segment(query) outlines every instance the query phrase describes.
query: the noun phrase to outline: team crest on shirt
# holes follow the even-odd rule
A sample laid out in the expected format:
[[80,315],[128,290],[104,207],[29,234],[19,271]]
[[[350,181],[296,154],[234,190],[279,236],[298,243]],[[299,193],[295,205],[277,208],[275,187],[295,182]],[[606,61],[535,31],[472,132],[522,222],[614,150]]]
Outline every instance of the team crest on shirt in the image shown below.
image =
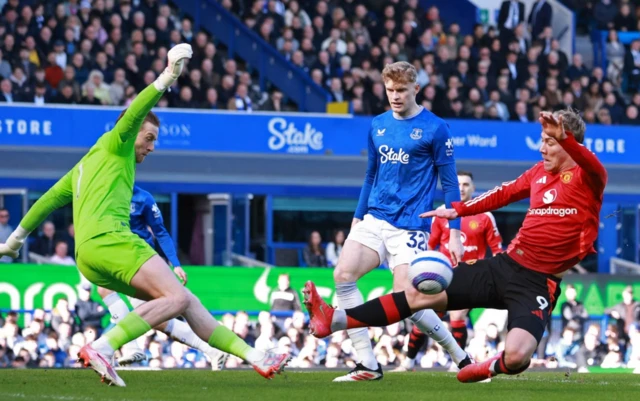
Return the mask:
[[469,223],[469,228],[473,230],[475,230],[479,227],[479,223],[477,221],[473,220]]
[[573,176],[573,172],[568,171],[566,172],[561,173],[561,181],[566,184],[570,182],[572,180]]
[[152,212],[155,219],[156,217],[156,219],[160,217],[161,213],[156,203],[154,203],[152,207]]
[[422,134],[423,130],[418,128],[414,128],[410,135],[411,138],[415,140],[418,140],[422,138]]
[[131,214],[135,213],[136,207],[135,208],[135,203],[132,202],[130,205],[130,214]]

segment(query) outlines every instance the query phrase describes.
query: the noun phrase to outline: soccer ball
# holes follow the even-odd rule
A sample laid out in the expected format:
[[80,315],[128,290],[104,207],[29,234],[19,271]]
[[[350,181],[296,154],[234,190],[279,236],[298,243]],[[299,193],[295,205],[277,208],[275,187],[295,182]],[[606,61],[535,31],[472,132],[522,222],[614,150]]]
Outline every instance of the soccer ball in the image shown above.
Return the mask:
[[453,277],[453,270],[449,259],[443,254],[436,251],[429,250],[418,253],[410,264],[408,271],[408,276],[411,283],[415,289],[425,294],[437,294],[447,289],[451,282]]

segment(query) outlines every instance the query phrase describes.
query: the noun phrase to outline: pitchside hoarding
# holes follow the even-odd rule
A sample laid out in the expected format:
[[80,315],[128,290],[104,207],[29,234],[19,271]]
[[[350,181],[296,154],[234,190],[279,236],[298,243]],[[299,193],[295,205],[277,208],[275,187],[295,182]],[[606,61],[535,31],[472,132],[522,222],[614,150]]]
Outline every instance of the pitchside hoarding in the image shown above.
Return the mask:
[[[329,302],[336,305],[332,270],[315,268],[275,268],[217,267],[199,267],[184,267],[189,276],[188,286],[209,310],[219,313],[242,310],[250,312],[269,310],[270,293],[277,288],[278,275],[285,273],[289,274],[292,287],[298,291],[300,295],[305,282],[310,279],[315,282],[321,295]],[[78,298],[78,288],[81,279],[75,267],[24,264],[0,264],[0,310],[31,310],[37,308],[51,310],[60,297],[66,297],[73,306]],[[640,281],[632,276],[593,275],[568,275],[562,284],[563,290],[566,284],[572,283],[577,289],[578,299],[584,303],[591,317],[603,315],[605,308],[621,303],[623,290],[628,284],[633,286],[636,297],[640,297]],[[388,271],[380,269],[372,272],[357,283],[366,299],[371,299],[390,292],[392,288],[392,277]],[[558,306],[565,300],[563,294],[559,299]],[[555,308],[554,315],[559,316],[559,308]]]

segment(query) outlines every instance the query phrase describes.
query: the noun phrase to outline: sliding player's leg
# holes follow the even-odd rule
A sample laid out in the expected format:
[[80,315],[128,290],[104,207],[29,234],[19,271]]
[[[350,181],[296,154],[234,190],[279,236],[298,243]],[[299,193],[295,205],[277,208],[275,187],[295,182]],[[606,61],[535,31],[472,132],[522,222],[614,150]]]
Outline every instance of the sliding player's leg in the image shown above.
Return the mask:
[[[168,335],[175,340],[190,347],[201,351],[209,360],[211,364],[212,370],[221,370],[229,355],[214,348],[200,338],[191,328],[188,323],[175,318],[154,327],[154,329],[161,331]],[[132,297],[128,297],[130,303],[135,309],[146,302]],[[124,365],[135,362],[130,362],[124,358],[128,355],[125,352],[125,357],[118,360],[120,365]]]
[[[380,253],[373,249],[383,248],[382,239],[367,228],[367,221],[362,221],[355,226],[345,243],[337,265],[334,271],[334,279],[336,287],[336,295],[339,307],[346,309],[356,307],[364,303],[364,299],[356,283],[359,279],[380,265],[381,258]],[[367,328],[360,328],[347,331],[356,352],[358,360],[355,367],[347,374],[333,379],[338,382],[347,381],[355,381],[378,380],[382,378],[382,370],[374,354]]]
[[286,355],[267,355],[250,347],[224,326],[219,325],[196,298],[179,282],[169,267],[142,239],[130,232],[116,232],[104,234],[81,245],[78,251],[78,265],[82,273],[90,280],[96,284],[124,294],[149,301],[141,305],[130,313],[111,330],[86,348],[102,355],[81,355],[85,360],[92,357],[101,359],[110,358],[115,349],[140,336],[152,328],[179,315],[183,315],[199,337],[214,347],[249,361],[262,376],[269,377],[283,369],[287,359]]
[[[416,312],[409,318],[421,331],[429,336],[447,351],[451,357],[454,363],[460,369],[472,362],[467,354],[457,343],[438,315],[432,309],[426,309]],[[395,267],[393,271],[394,277],[394,291],[397,292],[409,289],[411,286],[408,276],[408,264],[404,263]]]
[[[98,287],[98,292],[109,311],[111,315],[111,321],[115,324],[119,323],[130,311],[128,306],[119,294],[106,288]],[[121,347],[122,355],[118,360],[118,364],[122,366],[131,364],[144,362],[148,359],[146,354],[143,349],[139,346],[137,340],[132,340]]]
[[[250,363],[256,371],[266,378],[270,378],[283,369],[289,359],[288,355],[280,354],[265,353],[250,346],[229,329],[218,323],[197,298],[179,282],[167,264],[158,256],[154,256],[152,264],[146,263],[131,280],[131,286],[136,289],[135,299],[151,299],[136,308],[130,315],[138,313],[142,319],[153,322],[151,326],[155,327],[161,323],[179,315],[184,316],[191,328],[199,338],[207,342],[210,346],[239,357]],[[167,313],[157,311],[156,308],[165,308],[167,303],[152,305],[163,298],[171,298],[170,302],[184,303],[182,307],[172,312],[170,317]],[[176,299],[175,294],[180,294]]]
[[461,370],[458,375],[458,380],[462,382],[476,382],[500,374],[515,375],[523,372],[528,368],[532,357],[542,338],[560,293],[560,279],[524,268],[508,257],[503,258],[508,263],[512,273],[505,285],[503,298],[508,310],[508,332],[504,352],[485,362],[471,365]]
[[310,329],[316,337],[325,337],[336,331],[360,327],[383,327],[410,317],[414,313],[424,309],[443,311],[450,309],[457,310],[478,307],[486,307],[498,309],[506,308],[500,297],[506,285],[500,286],[495,283],[495,274],[491,261],[499,256],[481,260],[472,266],[462,263],[454,270],[452,282],[446,291],[438,294],[430,295],[420,293],[411,286],[406,287],[405,291],[388,294],[370,301],[358,307],[346,310],[333,309],[326,304],[318,294],[314,284],[310,281],[306,284],[303,292],[305,296],[305,304],[311,315]]

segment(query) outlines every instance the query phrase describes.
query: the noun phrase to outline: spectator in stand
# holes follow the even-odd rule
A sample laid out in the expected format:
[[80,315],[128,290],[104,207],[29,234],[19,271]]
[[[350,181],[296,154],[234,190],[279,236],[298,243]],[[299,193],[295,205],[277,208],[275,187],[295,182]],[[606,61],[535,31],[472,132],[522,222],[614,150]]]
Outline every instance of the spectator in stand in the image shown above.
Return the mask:
[[627,340],[630,327],[635,324],[640,323],[640,303],[634,299],[633,290],[633,286],[627,286],[622,293],[622,302],[612,307],[605,310],[605,313],[612,318],[617,320],[617,324],[618,332],[621,333],[621,337]]
[[334,267],[336,266],[343,247],[346,238],[344,230],[335,230],[333,241],[328,244],[326,250],[326,255],[327,265],[330,267]]
[[593,9],[594,11],[594,19],[596,23],[596,28],[599,30],[604,30],[615,29],[614,21],[617,16],[619,11],[618,6],[614,0],[595,0],[597,1]]
[[327,263],[324,250],[321,245],[322,239],[320,234],[318,231],[314,231],[310,234],[307,246],[303,250],[303,260],[305,265],[309,267],[327,267]]
[[63,241],[58,241],[55,246],[55,250],[53,256],[49,259],[50,263],[54,264],[71,266],[75,266],[75,260],[69,255],[67,242]]
[[[10,214],[8,210],[4,208],[0,208],[0,243],[5,243],[13,231],[13,227],[9,225]],[[12,263],[13,259],[7,256],[3,256],[5,257],[0,257],[0,263]]]
[[545,0],[537,0],[532,6],[528,20],[530,33],[533,41],[540,39],[542,34],[543,34],[546,27],[551,27],[553,12],[551,5]]
[[640,123],[638,107],[633,104],[629,104],[631,105],[628,105],[625,111],[625,115],[622,119],[621,124],[626,125],[640,125]]
[[566,300],[561,306],[562,326],[563,330],[568,327],[575,332],[577,339],[581,339],[584,329],[584,325],[589,316],[583,304],[579,301],[577,301],[577,291],[573,285],[567,285],[565,290]]
[[90,283],[84,283],[80,288],[79,295],[79,299],[76,303],[75,308],[75,315],[79,318],[80,324],[80,329],[84,331],[91,327],[98,330],[97,335],[100,335],[102,330],[100,329],[102,326],[101,320],[108,312],[97,302],[91,299],[91,293],[92,287]]
[[2,50],[0,47],[0,79],[6,79],[10,77],[12,73],[12,68],[10,62],[5,59],[4,60],[4,55]]
[[619,41],[617,31],[613,29],[609,31],[606,47],[606,53],[608,62],[607,71],[607,78],[618,87],[622,81],[622,74],[624,67],[626,49],[624,45]]
[[30,251],[43,256],[48,257],[52,256],[55,252],[55,248],[58,238],[56,235],[56,230],[54,224],[50,221],[45,221],[42,226],[42,231],[41,235],[37,237],[33,244],[30,248]]
[[268,100],[262,105],[261,110],[268,111],[283,112],[283,93],[276,89],[272,90]]
[[501,5],[498,17],[498,28],[500,32],[500,40],[505,47],[510,40],[515,37],[514,31],[523,20],[524,22],[525,14],[525,7],[521,0],[504,0]]
[[[293,289],[291,288],[289,275],[285,273],[278,276],[278,288],[272,291],[270,297],[271,311],[285,312],[288,311],[301,311],[301,305],[298,293]],[[282,316],[275,319],[281,331],[286,330],[286,321],[288,317]]]
[[626,75],[628,80],[627,91],[628,93],[632,93],[640,89],[640,40],[636,39],[631,44],[625,55],[624,64],[624,72]]

